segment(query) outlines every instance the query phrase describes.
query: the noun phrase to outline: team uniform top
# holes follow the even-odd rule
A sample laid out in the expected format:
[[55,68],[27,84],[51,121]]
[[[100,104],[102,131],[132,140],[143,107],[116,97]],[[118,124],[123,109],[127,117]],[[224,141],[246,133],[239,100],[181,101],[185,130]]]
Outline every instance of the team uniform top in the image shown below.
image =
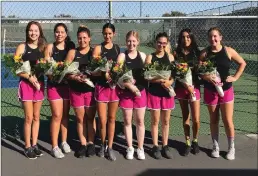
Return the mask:
[[128,55],[128,51],[125,51],[125,65],[130,69],[132,69],[133,78],[136,80],[135,85],[140,91],[147,87],[147,82],[144,78],[144,72],[143,67],[144,69],[144,64],[139,51],[137,51],[137,55],[135,59],[130,59],[130,57]]
[[[25,61],[29,61],[30,63],[31,68],[33,68],[40,59],[44,57],[44,56],[43,52],[39,51],[39,48],[38,47],[34,49],[30,47],[26,42],[25,45],[25,50],[23,56],[22,54],[22,59],[25,63]],[[39,79],[37,80],[40,81],[44,82],[44,77],[43,75],[39,77],[38,76],[38,75],[35,76]],[[24,78],[21,78],[19,79],[27,82],[29,82],[28,80]]]
[[[79,62],[79,68],[80,72],[90,78],[90,80],[94,82],[94,77],[93,77],[89,75],[85,72],[90,61],[92,57],[92,48],[90,48],[89,52],[85,54],[81,54],[76,48],[76,51],[75,56],[73,62]],[[93,92],[94,90],[94,88],[90,87],[88,84],[79,82],[74,80],[68,80],[69,85],[72,90],[78,92]]]
[[[215,52],[217,53],[211,51],[211,47],[208,47],[207,50],[207,57],[210,58],[211,62],[213,62],[215,67],[216,67],[219,74],[220,74],[221,80],[223,84],[222,88],[223,88],[224,91],[227,90],[232,87],[232,83],[230,82],[226,82],[227,77],[231,74],[229,73],[231,61],[228,56],[228,55],[224,46],[223,46],[221,50],[219,52]],[[216,91],[215,86],[211,83],[208,82],[204,80],[204,87],[209,89],[210,90]]]
[[[180,60],[187,63],[190,68],[192,73],[192,77],[193,83],[194,85],[198,86],[202,83],[201,82],[199,79],[195,69],[194,68],[195,65],[198,64],[198,59],[200,55],[200,51],[198,49],[196,52],[192,51],[188,54],[186,55],[182,53],[176,53],[175,60]],[[176,79],[176,83],[175,84],[177,88],[183,88],[183,86],[181,82],[177,80]]]
[[[153,95],[155,96],[164,97],[170,97],[169,93],[167,92],[169,91],[165,91],[165,90],[160,83],[151,83],[150,81],[149,85],[148,92]],[[169,57],[167,53],[165,53],[163,57],[159,58],[157,57],[155,53],[150,54],[152,55],[152,63],[156,62],[156,61],[160,64],[169,65],[171,63],[169,59]]]
[[[69,50],[71,49],[75,49],[75,45],[72,41],[71,43],[70,41],[69,46],[67,46],[67,48],[68,49],[60,50],[57,48],[55,43],[53,43],[52,55],[53,59],[57,62],[63,62],[65,59]],[[48,84],[51,85],[62,85],[66,83],[62,82],[60,84],[53,82],[52,81],[48,79]]]
[[[114,44],[113,43],[113,47],[110,49],[108,49],[104,47],[104,43],[101,43],[101,56],[102,58],[105,57],[109,60],[116,61],[117,61],[117,58],[120,53],[120,49],[118,45]],[[105,77],[105,73],[102,73],[102,75],[98,77],[97,82],[100,85],[105,87],[109,87],[109,83],[108,85],[106,78]]]

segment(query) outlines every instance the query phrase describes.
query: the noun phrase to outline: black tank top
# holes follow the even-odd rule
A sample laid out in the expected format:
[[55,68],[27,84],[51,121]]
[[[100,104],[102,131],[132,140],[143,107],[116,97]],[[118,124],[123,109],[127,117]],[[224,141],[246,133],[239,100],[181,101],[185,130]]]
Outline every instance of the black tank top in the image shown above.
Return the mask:
[[[149,87],[148,89],[149,93],[155,96],[164,97],[170,97],[169,93],[162,87],[160,83],[149,83]],[[159,64],[163,64],[168,65],[170,64],[170,61],[167,53],[165,53],[163,57],[159,58],[157,57],[155,53],[150,54],[152,55],[152,63],[156,62],[156,60]]]
[[53,45],[52,55],[53,59],[57,62],[62,61],[64,61],[68,52],[68,51],[64,49],[65,50],[60,50],[55,46],[57,45]]
[[143,67],[144,69],[144,64],[143,62],[139,51],[137,51],[137,55],[135,59],[131,59],[128,55],[128,51],[125,51],[125,62],[126,66],[130,69],[132,69],[133,76],[136,82],[135,83],[135,84],[140,91],[147,87],[147,82],[144,78],[144,72]]
[[[198,50],[196,51],[191,51],[189,54],[185,55],[184,53],[180,52],[181,53],[176,53],[175,60],[182,60],[188,64],[191,69],[192,75],[193,84],[196,86],[200,86],[201,82],[202,83],[199,79],[195,69],[194,68],[195,65],[198,64],[198,59],[200,55],[200,51]],[[176,88],[182,88],[184,87],[180,81],[176,80],[176,85],[175,83]]]
[[[36,49],[31,48],[26,42],[25,45],[25,50],[23,55],[22,56],[22,60],[25,61],[29,61],[30,63],[31,68],[33,68],[36,64],[39,59],[44,58],[44,56],[43,52],[39,51],[39,48],[34,48]],[[45,82],[44,81],[44,77],[43,75],[39,77],[36,74],[36,76],[38,80],[39,81]],[[23,80],[29,82],[28,80],[24,78],[20,78],[20,80]]]
[[[86,75],[93,81],[93,78],[89,76],[89,75],[85,73],[87,66],[90,61],[90,60],[92,57],[92,48],[90,48],[89,52],[86,54],[81,54],[77,48],[76,51],[74,59],[74,62],[79,62],[79,68],[80,72]],[[74,80],[68,80],[68,83],[70,87],[73,91],[80,92],[93,92],[94,90],[95,89],[91,87],[85,83],[81,83]]]
[[[53,43],[52,55],[53,59],[57,62],[61,61],[62,62],[64,61],[68,53],[69,49],[74,49],[75,47],[73,42],[70,42],[69,47],[70,48],[65,48],[64,50],[60,50],[57,48],[55,43]],[[61,83],[52,82],[52,81],[48,79],[47,82],[49,85],[53,86],[62,85],[66,85],[67,83],[62,81]]]
[[[120,49],[118,45],[114,44],[113,43],[113,47],[110,49],[108,49],[104,47],[104,43],[101,43],[101,57],[105,57],[109,60],[116,61],[118,56],[120,53]],[[98,77],[97,82],[100,85],[104,87],[109,87],[109,83],[108,85],[106,78],[105,77],[105,72],[103,72],[101,76]]]
[[[221,50],[219,52],[215,52],[217,53],[211,51],[211,47],[208,47],[207,50],[207,57],[210,58],[211,58],[211,60],[214,64],[214,65],[217,69],[217,70],[220,75],[222,83],[223,81],[223,85],[222,87],[224,91],[230,89],[232,85],[232,83],[226,82],[226,78],[231,74],[229,73],[231,61],[228,56],[228,55],[224,46],[223,46]],[[214,91],[216,91],[215,86],[212,84],[206,81],[202,81],[204,82],[204,87]]]

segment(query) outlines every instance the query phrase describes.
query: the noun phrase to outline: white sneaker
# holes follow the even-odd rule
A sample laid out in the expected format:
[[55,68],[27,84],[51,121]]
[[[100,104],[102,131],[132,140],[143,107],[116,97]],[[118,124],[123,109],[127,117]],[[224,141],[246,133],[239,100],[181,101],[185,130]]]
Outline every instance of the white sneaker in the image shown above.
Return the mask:
[[60,148],[58,147],[54,147],[51,152],[52,156],[59,159],[66,157],[65,156],[62,152]]
[[226,159],[230,160],[234,160],[235,158],[235,148],[230,148],[226,156]]
[[126,159],[131,160],[134,158],[134,148],[133,147],[129,147],[128,146],[127,151]]
[[139,160],[145,160],[145,156],[144,149],[142,149],[138,148],[137,151],[137,155]]
[[67,142],[62,142],[61,146],[61,150],[62,149],[64,153],[68,153],[71,152],[70,146],[69,146]]
[[211,151],[211,156],[214,158],[219,158],[220,156],[220,152],[218,147],[217,149],[214,145],[212,152]]

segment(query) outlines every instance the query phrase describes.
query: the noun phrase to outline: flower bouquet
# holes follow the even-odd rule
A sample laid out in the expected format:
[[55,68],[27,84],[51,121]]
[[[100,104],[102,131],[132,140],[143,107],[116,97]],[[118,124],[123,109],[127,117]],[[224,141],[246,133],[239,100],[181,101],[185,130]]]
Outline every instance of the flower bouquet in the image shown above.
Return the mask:
[[62,75],[71,74],[78,75],[82,78],[83,78],[85,83],[89,85],[89,86],[94,88],[95,87],[93,83],[85,74],[87,73],[86,71],[80,72],[79,67],[79,62],[73,62],[71,63],[65,67],[65,68]]
[[192,74],[191,70],[189,66],[186,62],[180,62],[176,61],[172,63],[173,76],[179,81],[184,84],[190,93],[191,101],[196,101],[196,97],[195,93],[197,92],[193,91],[192,92],[189,88],[193,88],[191,89],[194,90],[194,87],[192,78]]
[[132,70],[129,69],[124,63],[125,62],[113,62],[113,63],[109,72],[110,76],[110,80],[108,81],[112,87],[110,88],[114,88],[114,84],[115,86],[117,84],[121,89],[125,89],[126,88],[130,90],[132,92],[138,97],[142,96],[138,88],[134,85],[135,81],[133,77]]
[[100,57],[92,57],[92,58],[89,63],[88,68],[91,70],[88,70],[88,74],[94,74],[100,71],[105,72],[109,71],[111,67],[112,63],[112,60],[109,60],[105,57],[103,57],[103,58],[99,56]]
[[51,80],[54,82],[60,83],[62,81],[66,74],[65,69],[66,68],[67,68],[69,64],[66,62],[59,61],[57,62],[54,61],[50,64],[52,64],[52,66],[50,70],[48,70],[46,74],[49,75],[51,75]]
[[[149,64],[145,67],[144,78],[149,81],[152,80],[159,79],[163,79],[168,80],[170,78],[171,74],[171,66],[169,65],[160,64],[156,61],[153,63]],[[171,97],[176,95],[172,86],[170,86],[167,90],[169,94]]]
[[207,59],[203,61],[200,61],[197,67],[197,70],[198,74],[203,75],[212,75],[212,80],[216,82],[215,87],[219,95],[222,97],[224,96],[224,93],[222,88],[223,84],[221,81],[220,75],[219,74],[217,70],[216,71],[216,67],[214,67],[214,63],[211,62],[210,59]]
[[52,63],[47,61],[48,60],[46,60],[42,58],[43,59],[38,60],[34,66],[33,68],[33,72],[34,72],[39,76],[44,75],[51,69],[52,65]]
[[23,61],[21,57],[22,56],[14,56],[11,54],[7,54],[3,56],[3,59],[5,67],[8,68],[4,76],[4,78],[7,78],[8,77],[11,72],[13,76],[17,76],[16,71],[17,70],[23,65]]
[[[34,75],[33,70],[32,72],[31,66],[29,61],[25,61],[25,63],[22,59],[22,58],[21,54],[20,56],[15,55],[15,56],[8,54],[10,55],[4,55],[4,61],[5,65],[9,70],[5,75],[4,77],[7,78],[10,72],[15,76],[17,76],[17,74],[24,73],[26,73],[30,75]],[[37,90],[40,90],[40,84],[38,83],[36,83],[35,86]]]

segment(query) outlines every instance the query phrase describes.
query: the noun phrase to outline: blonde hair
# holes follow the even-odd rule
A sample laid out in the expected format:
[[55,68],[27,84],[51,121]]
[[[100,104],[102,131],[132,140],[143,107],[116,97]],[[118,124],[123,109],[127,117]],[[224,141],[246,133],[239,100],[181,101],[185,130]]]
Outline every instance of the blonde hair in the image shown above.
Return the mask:
[[126,34],[126,39],[127,41],[130,36],[134,36],[138,41],[140,41],[139,37],[139,33],[135,31],[132,30],[130,31]]

